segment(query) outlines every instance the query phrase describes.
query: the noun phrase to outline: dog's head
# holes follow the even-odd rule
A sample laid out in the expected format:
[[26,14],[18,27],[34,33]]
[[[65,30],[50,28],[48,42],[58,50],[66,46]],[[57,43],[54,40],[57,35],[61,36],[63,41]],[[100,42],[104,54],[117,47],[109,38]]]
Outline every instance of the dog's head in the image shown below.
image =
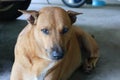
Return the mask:
[[38,12],[39,11],[28,11],[18,10],[24,13],[30,14],[30,16],[28,20],[29,24],[31,24],[31,26],[35,28],[33,28],[34,30],[34,36],[37,43],[40,48],[42,48],[43,52],[43,54],[39,54],[43,57],[51,60],[57,60],[62,59],[67,51],[69,44],[70,38],[71,40],[72,30],[72,25],[76,20],[76,15],[81,14],[76,12],[70,11],[66,11],[58,7],[46,7],[42,9]]

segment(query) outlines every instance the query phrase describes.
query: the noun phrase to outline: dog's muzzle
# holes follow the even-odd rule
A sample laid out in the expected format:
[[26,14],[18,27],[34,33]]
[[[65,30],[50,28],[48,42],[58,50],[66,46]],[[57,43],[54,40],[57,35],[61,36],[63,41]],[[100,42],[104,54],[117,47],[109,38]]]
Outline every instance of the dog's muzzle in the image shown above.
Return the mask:
[[52,51],[51,55],[53,60],[58,60],[63,58],[64,56],[64,54],[62,52]]
[[54,47],[51,52],[51,56],[52,60],[59,60],[63,58],[64,56],[64,51],[59,47]]

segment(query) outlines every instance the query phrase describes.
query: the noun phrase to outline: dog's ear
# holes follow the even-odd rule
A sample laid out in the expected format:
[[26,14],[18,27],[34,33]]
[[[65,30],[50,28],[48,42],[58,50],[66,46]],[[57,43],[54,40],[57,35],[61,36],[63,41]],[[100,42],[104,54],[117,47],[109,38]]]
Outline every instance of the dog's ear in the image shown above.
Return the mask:
[[38,16],[39,16],[39,12],[34,10],[27,10],[29,11],[23,10],[17,10],[20,12],[24,14],[28,14],[29,16],[28,20],[27,18],[28,23],[33,24],[31,25],[36,24]]
[[76,20],[78,18],[76,16],[80,14],[84,14],[83,13],[73,12],[75,11],[68,10],[67,12],[71,20],[72,25]]

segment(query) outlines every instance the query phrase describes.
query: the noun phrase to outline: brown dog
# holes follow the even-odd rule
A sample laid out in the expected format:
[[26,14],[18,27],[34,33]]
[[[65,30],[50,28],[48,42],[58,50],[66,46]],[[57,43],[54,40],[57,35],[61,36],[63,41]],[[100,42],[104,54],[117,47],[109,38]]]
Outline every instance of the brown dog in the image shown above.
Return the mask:
[[[70,11],[66,11],[58,7],[45,7],[38,12],[38,11],[28,11],[18,10],[23,13],[28,14],[31,16],[28,20],[29,23],[23,30],[19,35],[17,41],[15,48],[15,61],[12,68],[11,79],[12,80],[68,80],[68,79],[73,72],[75,70],[83,63],[86,70],[90,70],[95,66],[98,59],[98,47],[95,40],[90,35],[79,28],[72,25],[75,21],[76,19],[76,15],[81,14],[76,12]],[[84,60],[82,59],[83,57],[84,55]]]

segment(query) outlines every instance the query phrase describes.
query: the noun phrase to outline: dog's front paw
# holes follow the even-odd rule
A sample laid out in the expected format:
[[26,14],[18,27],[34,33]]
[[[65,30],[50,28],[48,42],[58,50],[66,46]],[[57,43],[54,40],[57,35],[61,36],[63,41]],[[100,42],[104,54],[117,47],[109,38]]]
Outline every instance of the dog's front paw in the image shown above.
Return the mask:
[[83,65],[84,72],[89,73],[96,67],[96,64],[98,60],[98,57],[96,57],[92,58],[86,59],[84,64]]

